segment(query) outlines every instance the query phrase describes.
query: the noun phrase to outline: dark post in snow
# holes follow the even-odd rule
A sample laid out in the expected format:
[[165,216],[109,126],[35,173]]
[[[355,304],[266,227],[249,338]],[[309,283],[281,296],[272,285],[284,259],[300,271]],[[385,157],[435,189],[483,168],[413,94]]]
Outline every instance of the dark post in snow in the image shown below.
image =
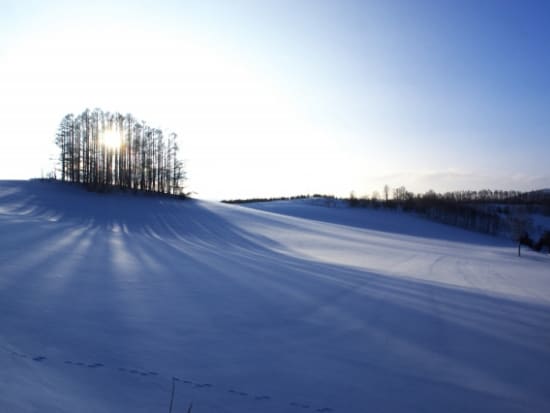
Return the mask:
[[522,256],[521,255],[521,243],[527,243],[529,238],[528,235],[528,230],[531,225],[531,221],[527,214],[519,214],[510,218],[511,231],[512,237],[518,244],[518,257]]

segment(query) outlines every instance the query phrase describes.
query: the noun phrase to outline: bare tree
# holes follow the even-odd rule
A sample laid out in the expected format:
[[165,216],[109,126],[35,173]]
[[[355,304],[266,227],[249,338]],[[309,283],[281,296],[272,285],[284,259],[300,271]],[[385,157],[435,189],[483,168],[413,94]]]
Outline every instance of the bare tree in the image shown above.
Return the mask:
[[99,108],[91,112],[87,110],[75,117],[71,114],[64,117],[59,126],[55,141],[60,149],[59,161],[61,172],[61,179],[86,184],[97,189],[110,186],[138,190],[142,190],[182,195],[184,178],[183,164],[178,158],[177,134],[172,133],[165,139],[163,130],[149,126],[144,122],[138,122],[129,114],[124,116],[119,113],[104,112]]
[[386,184],[383,189],[384,193],[385,200],[386,204],[388,201],[390,189],[390,187]]

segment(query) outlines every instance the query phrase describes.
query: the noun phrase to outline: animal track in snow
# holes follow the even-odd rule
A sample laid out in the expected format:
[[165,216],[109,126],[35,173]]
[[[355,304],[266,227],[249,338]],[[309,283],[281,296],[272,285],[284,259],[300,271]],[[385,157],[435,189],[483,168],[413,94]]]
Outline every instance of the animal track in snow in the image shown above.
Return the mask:
[[290,405],[290,406],[297,407],[305,409],[309,409],[310,407],[309,405],[295,402],[291,402]]
[[[133,368],[119,367],[115,369],[120,372],[135,375],[154,377],[162,377],[158,372],[150,370],[144,370]],[[104,367],[108,369],[110,368],[103,363],[99,362],[83,362],[79,361],[65,360],[64,364],[92,369]],[[184,384],[191,384],[193,388],[203,389],[216,387],[211,383],[200,383],[174,376],[173,375],[171,380],[180,382]],[[246,392],[233,389],[229,389],[228,392],[241,397],[250,397],[256,401],[265,401],[272,400],[272,397],[267,395],[259,395],[253,396]],[[24,358],[29,358],[36,362],[42,362],[48,360],[47,356],[39,355],[33,356],[3,348],[3,350],[13,356]],[[308,404],[292,402],[289,405],[296,408],[307,409],[313,408]],[[330,413],[335,411],[331,408],[325,407],[323,408],[317,408],[314,412],[323,413]]]

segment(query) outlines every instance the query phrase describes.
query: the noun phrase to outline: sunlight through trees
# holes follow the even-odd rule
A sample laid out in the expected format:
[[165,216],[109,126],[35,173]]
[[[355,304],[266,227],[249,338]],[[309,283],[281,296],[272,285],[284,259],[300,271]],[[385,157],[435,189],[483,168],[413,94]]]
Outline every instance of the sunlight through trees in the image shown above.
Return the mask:
[[178,159],[177,133],[169,133],[166,138],[162,130],[148,126],[145,121],[138,121],[130,114],[111,113],[96,109],[92,111],[88,110],[77,116],[70,114],[66,115],[61,122],[56,137],[56,144],[60,148],[59,165],[61,180],[82,183],[96,189],[109,186],[130,189],[181,195],[185,178],[182,161]]

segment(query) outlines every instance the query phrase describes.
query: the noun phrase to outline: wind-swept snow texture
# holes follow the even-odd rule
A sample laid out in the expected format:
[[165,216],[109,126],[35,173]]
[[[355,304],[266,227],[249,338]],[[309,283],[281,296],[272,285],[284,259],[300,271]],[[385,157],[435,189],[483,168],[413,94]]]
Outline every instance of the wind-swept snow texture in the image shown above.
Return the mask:
[[321,207],[298,202],[281,202],[255,207],[270,208],[271,212],[214,203],[125,194],[98,194],[53,182],[0,182],[0,412],[167,412],[170,401],[172,377],[177,377],[173,412],[184,412],[192,400],[194,413],[293,412],[550,412],[550,261],[547,256],[526,252],[518,259],[514,244],[394,212]]

